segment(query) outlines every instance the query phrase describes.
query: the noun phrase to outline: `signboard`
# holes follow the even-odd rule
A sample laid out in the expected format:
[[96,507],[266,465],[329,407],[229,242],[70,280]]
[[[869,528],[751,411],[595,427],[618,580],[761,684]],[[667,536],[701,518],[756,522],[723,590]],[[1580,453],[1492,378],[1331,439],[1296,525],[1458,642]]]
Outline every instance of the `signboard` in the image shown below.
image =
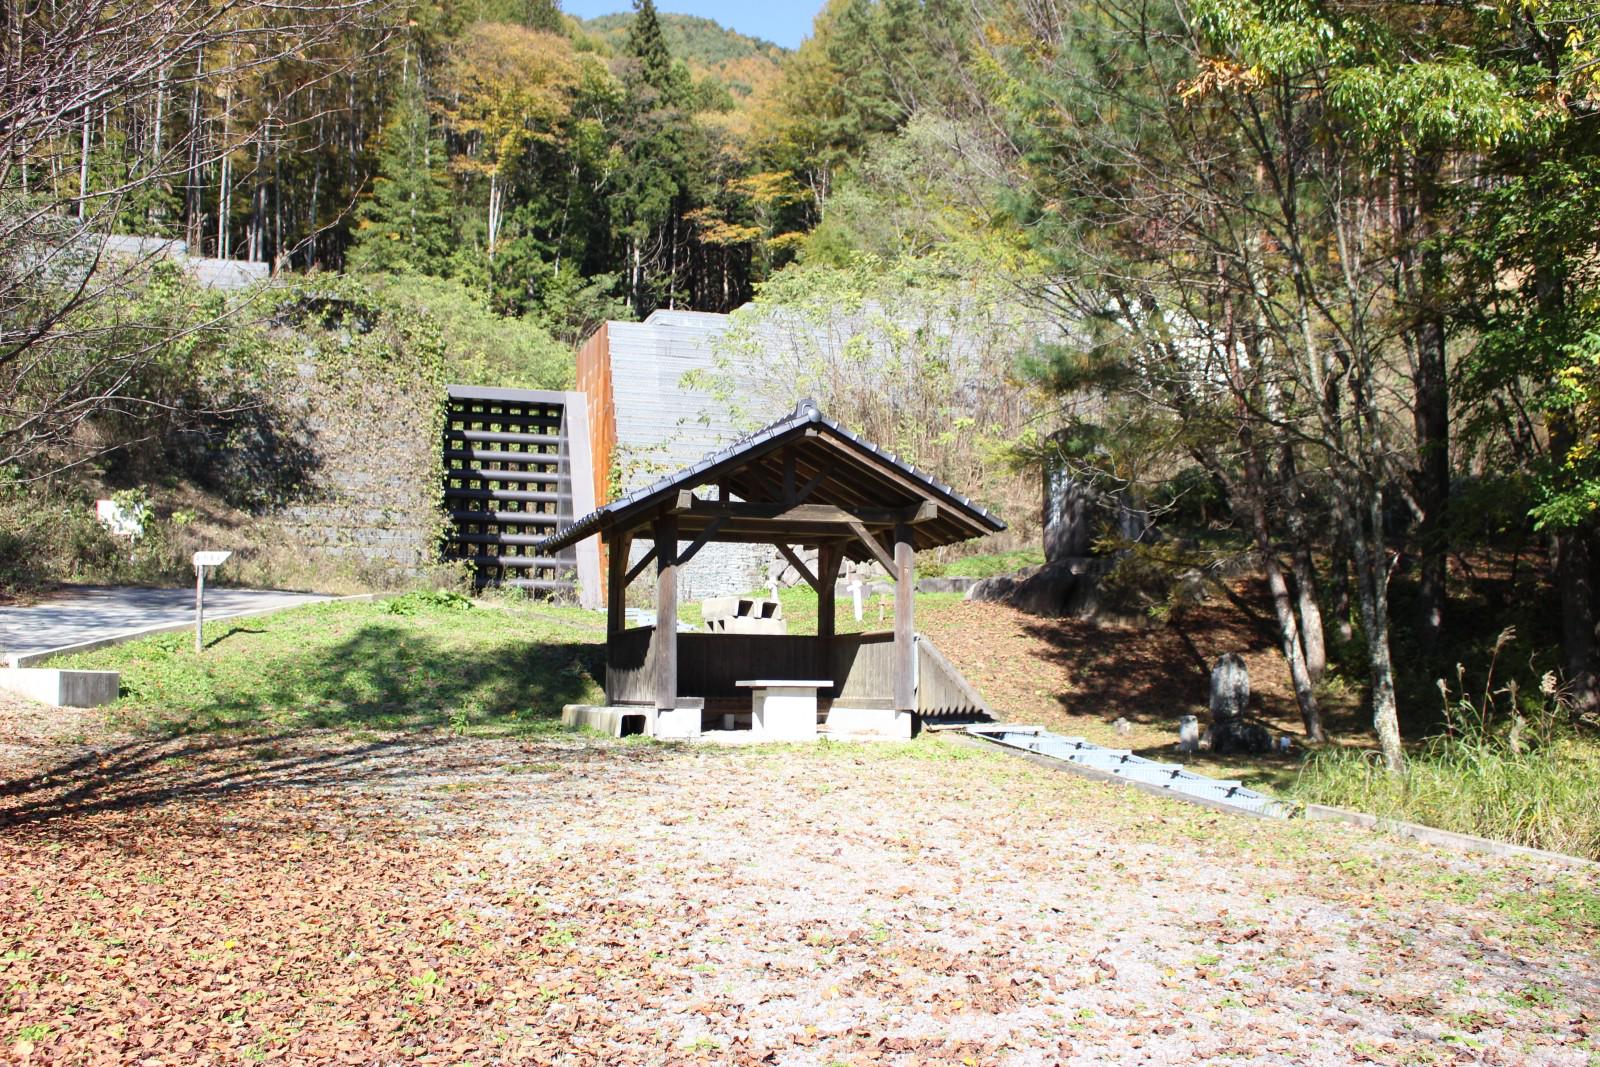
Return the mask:
[[196,655],[202,654],[204,649],[203,640],[203,611],[205,576],[205,568],[218,566],[224,563],[231,555],[231,551],[214,550],[194,552],[193,563],[196,575],[196,590],[195,649]]

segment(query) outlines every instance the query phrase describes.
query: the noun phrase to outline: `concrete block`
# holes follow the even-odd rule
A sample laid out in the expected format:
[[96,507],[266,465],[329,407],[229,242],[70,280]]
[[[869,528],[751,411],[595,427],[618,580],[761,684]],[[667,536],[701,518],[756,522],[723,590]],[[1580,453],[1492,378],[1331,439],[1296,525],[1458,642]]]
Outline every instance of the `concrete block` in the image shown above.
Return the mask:
[[633,706],[609,706],[567,705],[562,708],[562,723],[569,727],[593,729],[611,736],[620,737],[651,734],[654,712],[653,708]]
[[89,708],[107,705],[119,698],[120,672],[47,668],[12,668],[0,669],[0,687],[17,694],[52,706]]
[[702,618],[708,632],[750,634],[785,634],[787,630],[780,601],[762,598],[720,596],[707,598],[702,601]]
[[704,620],[706,631],[716,633],[786,635],[786,621],[782,618],[760,618],[741,616],[729,616]]
[[912,736],[912,713],[888,708],[854,708],[841,706],[836,704],[829,709],[825,719],[829,737],[835,739],[864,738],[909,740]]

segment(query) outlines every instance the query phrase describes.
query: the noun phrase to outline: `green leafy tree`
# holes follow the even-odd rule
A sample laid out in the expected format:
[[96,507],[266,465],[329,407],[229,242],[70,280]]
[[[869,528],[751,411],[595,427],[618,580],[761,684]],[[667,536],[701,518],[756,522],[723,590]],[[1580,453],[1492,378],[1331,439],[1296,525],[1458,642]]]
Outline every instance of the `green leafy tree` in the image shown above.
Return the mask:
[[1496,469],[1522,472],[1537,487],[1532,522],[1546,534],[1561,622],[1563,675],[1569,701],[1588,712],[1600,707],[1600,588],[1595,581],[1600,555],[1600,349],[1600,93],[1600,7],[1575,0],[1495,4],[1492,17],[1477,18],[1458,54],[1499,88],[1501,104],[1515,120],[1494,137],[1479,137],[1473,146],[1480,176],[1461,196],[1462,227],[1455,243],[1466,271],[1456,311],[1481,340],[1459,368],[1469,441]]

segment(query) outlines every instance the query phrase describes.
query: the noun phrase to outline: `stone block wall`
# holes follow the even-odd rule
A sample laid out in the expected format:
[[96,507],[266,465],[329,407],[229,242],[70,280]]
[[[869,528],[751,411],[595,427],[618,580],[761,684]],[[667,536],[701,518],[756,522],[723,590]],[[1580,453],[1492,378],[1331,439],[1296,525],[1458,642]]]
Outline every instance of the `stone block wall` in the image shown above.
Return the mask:
[[406,374],[402,368],[379,369],[329,365],[321,360],[301,363],[280,403],[288,424],[294,426],[299,445],[310,458],[305,479],[292,501],[276,511],[269,520],[280,536],[313,557],[372,573],[390,572],[397,578],[413,577],[437,562],[442,517],[439,472],[441,441],[438,416],[443,400],[443,389],[426,374]]

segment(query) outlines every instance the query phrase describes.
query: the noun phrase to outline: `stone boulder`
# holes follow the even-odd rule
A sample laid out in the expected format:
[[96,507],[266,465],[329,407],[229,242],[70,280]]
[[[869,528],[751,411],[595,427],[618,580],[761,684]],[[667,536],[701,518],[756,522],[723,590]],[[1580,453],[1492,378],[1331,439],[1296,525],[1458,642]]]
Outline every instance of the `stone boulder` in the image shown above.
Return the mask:
[[1003,603],[1030,614],[1046,617],[1094,618],[1099,614],[1101,608],[1097,591],[1100,582],[1115,564],[1114,558],[1072,557],[1053,560],[1042,565],[1026,568],[1014,574],[990,577],[974,584],[966,593],[967,599]]

